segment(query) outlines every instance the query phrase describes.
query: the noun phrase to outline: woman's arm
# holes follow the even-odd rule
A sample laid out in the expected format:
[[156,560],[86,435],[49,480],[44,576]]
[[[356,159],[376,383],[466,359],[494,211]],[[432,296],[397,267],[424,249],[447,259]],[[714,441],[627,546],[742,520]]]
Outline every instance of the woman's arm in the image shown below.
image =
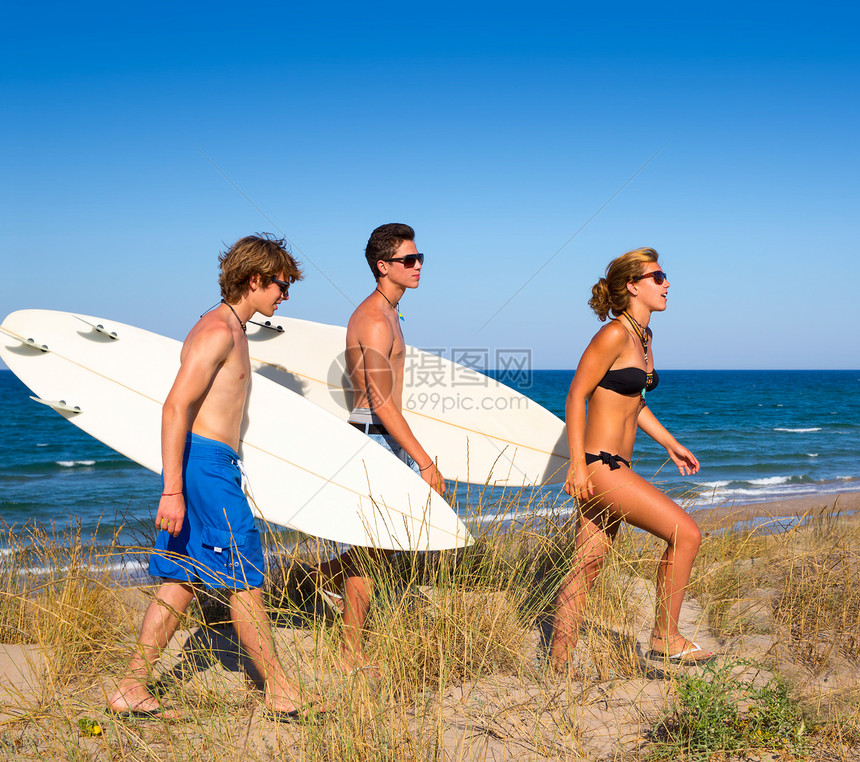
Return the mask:
[[643,404],[638,417],[638,424],[639,428],[667,450],[669,457],[676,465],[682,475],[689,475],[696,474],[699,470],[700,464],[693,454],[686,448],[681,445],[659,421],[647,406]]

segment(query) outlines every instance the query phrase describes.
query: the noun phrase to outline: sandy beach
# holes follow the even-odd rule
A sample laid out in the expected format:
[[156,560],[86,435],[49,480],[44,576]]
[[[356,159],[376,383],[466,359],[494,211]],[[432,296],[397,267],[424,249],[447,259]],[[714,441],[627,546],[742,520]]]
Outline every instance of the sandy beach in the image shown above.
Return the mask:
[[713,508],[695,510],[690,513],[700,526],[707,530],[723,528],[742,522],[747,522],[759,519],[774,519],[812,515],[825,511],[839,511],[846,514],[854,513],[860,510],[860,491],[828,494],[824,493],[802,497],[741,505],[719,505]]
[[[377,603],[378,617],[372,622],[369,643],[383,669],[378,680],[365,673],[346,675],[333,668],[332,621],[277,618],[276,643],[285,661],[312,693],[331,700],[336,710],[318,727],[266,721],[254,675],[247,672],[230,630],[189,621],[175,636],[157,664],[166,701],[188,715],[188,722],[121,721],[103,711],[151,589],[118,590],[96,609],[98,618],[127,618],[124,643],[104,642],[103,653],[88,656],[82,669],[70,670],[63,648],[44,641],[17,643],[8,634],[0,648],[0,751],[8,758],[83,758],[95,760],[195,759],[203,746],[218,760],[321,759],[558,760],[682,759],[661,741],[678,717],[679,690],[699,678],[704,691],[724,684],[734,703],[757,716],[756,691],[790,685],[790,702],[781,704],[778,735],[761,735],[762,748],[721,756],[720,760],[797,760],[791,749],[817,760],[860,759],[860,671],[857,666],[858,621],[846,621],[843,612],[860,612],[860,601],[842,576],[834,582],[832,571],[848,568],[855,583],[858,564],[856,523],[850,515],[860,507],[860,493],[852,493],[729,507],[694,514],[707,533],[682,612],[681,630],[720,656],[714,667],[683,667],[647,658],[654,606],[653,565],[660,549],[652,543],[622,551],[602,576],[568,675],[555,675],[545,669],[546,622],[520,620],[523,583],[508,586],[508,564],[492,583],[450,580],[416,589],[414,597]],[[787,596],[809,589],[802,574],[814,573],[813,590],[834,590],[835,606],[810,597],[787,603]],[[742,522],[775,519],[776,532],[751,532]],[[809,516],[807,524],[785,532],[778,519]],[[100,727],[96,736],[85,729],[92,720]],[[736,727],[745,729],[750,721],[741,715]]]

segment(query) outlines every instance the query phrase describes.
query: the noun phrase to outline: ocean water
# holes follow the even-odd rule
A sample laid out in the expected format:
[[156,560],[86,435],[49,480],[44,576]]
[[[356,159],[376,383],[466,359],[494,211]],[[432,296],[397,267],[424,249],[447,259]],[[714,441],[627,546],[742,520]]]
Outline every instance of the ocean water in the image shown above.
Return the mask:
[[[650,408],[678,440],[694,452],[703,466],[698,476],[681,478],[663,450],[643,434],[639,436],[634,457],[636,469],[689,506],[705,507],[730,502],[738,504],[815,494],[860,490],[860,371],[665,371],[661,371],[659,388],[647,396]],[[29,399],[29,390],[9,371],[0,371],[0,517],[6,525],[24,526],[30,520],[63,527],[78,520],[85,535],[105,539],[120,525],[122,541],[140,542],[140,527],[151,522],[160,492],[160,478],[101,444],[64,420],[52,410]],[[560,416],[564,415],[564,400],[574,371],[546,371],[502,379]],[[470,507],[465,499],[457,508],[466,515]],[[557,487],[548,494],[564,500]]]
[[[705,507],[729,503],[740,504],[828,493],[860,490],[860,371],[759,371],[751,370],[699,371],[661,370],[658,388],[646,396],[649,407],[665,427],[698,458],[702,470],[694,477],[681,477],[661,447],[640,431],[634,453],[635,469],[690,506]],[[565,397],[574,372],[570,371],[535,371],[533,380],[526,379],[516,388],[563,418]]]
[[78,429],[51,409],[30,399],[31,392],[11,371],[3,370],[0,374],[0,517],[7,526],[21,527],[31,520],[60,529],[79,520],[85,538],[94,534],[101,540],[109,539],[115,526],[126,526],[122,533],[124,541],[132,543],[142,521],[154,514],[161,488],[160,477],[124,457]]

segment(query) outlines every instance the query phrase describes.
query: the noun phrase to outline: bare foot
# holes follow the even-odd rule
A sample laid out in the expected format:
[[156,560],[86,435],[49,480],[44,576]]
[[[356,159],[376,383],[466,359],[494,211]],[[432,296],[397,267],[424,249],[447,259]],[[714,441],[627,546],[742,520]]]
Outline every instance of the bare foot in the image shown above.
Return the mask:
[[546,665],[547,674],[549,678],[560,678],[577,682],[581,682],[587,679],[588,675],[594,673],[595,669],[587,650],[579,649],[572,649],[564,660],[551,656]]
[[151,694],[142,683],[136,681],[125,686],[120,686],[108,701],[108,711],[120,717],[127,718],[156,718],[174,720],[182,718],[178,712],[164,709],[156,697]]
[[279,685],[273,686],[272,690],[267,690],[265,697],[265,711],[263,715],[267,719],[279,721],[300,721],[315,720],[317,716],[331,711],[331,706],[325,704],[318,699],[304,700],[298,687],[292,681],[287,680]]
[[325,714],[331,711],[331,707],[322,705],[319,701],[313,701],[303,707],[288,711],[276,709],[267,706],[261,717],[267,720],[277,722],[313,723],[324,718]]
[[363,650],[355,652],[345,647],[341,647],[340,656],[338,663],[338,668],[342,673],[350,674],[365,673],[372,677],[378,678],[382,675],[379,666],[371,662]]
[[266,685],[265,696],[265,705],[270,712],[288,714],[298,711],[303,702],[300,691],[296,685],[284,676],[279,679],[274,679]]

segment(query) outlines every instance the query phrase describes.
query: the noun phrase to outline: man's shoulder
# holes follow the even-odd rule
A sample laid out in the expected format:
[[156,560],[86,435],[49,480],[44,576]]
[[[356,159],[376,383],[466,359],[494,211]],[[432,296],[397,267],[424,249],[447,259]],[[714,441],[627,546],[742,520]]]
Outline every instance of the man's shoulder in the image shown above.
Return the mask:
[[225,320],[217,312],[213,311],[202,316],[191,330],[185,340],[185,348],[194,347],[216,352],[229,352],[234,345],[232,330]]
[[391,332],[390,320],[371,294],[357,307],[350,317],[347,328],[348,333],[355,334],[369,333],[373,334],[381,332],[386,334]]

